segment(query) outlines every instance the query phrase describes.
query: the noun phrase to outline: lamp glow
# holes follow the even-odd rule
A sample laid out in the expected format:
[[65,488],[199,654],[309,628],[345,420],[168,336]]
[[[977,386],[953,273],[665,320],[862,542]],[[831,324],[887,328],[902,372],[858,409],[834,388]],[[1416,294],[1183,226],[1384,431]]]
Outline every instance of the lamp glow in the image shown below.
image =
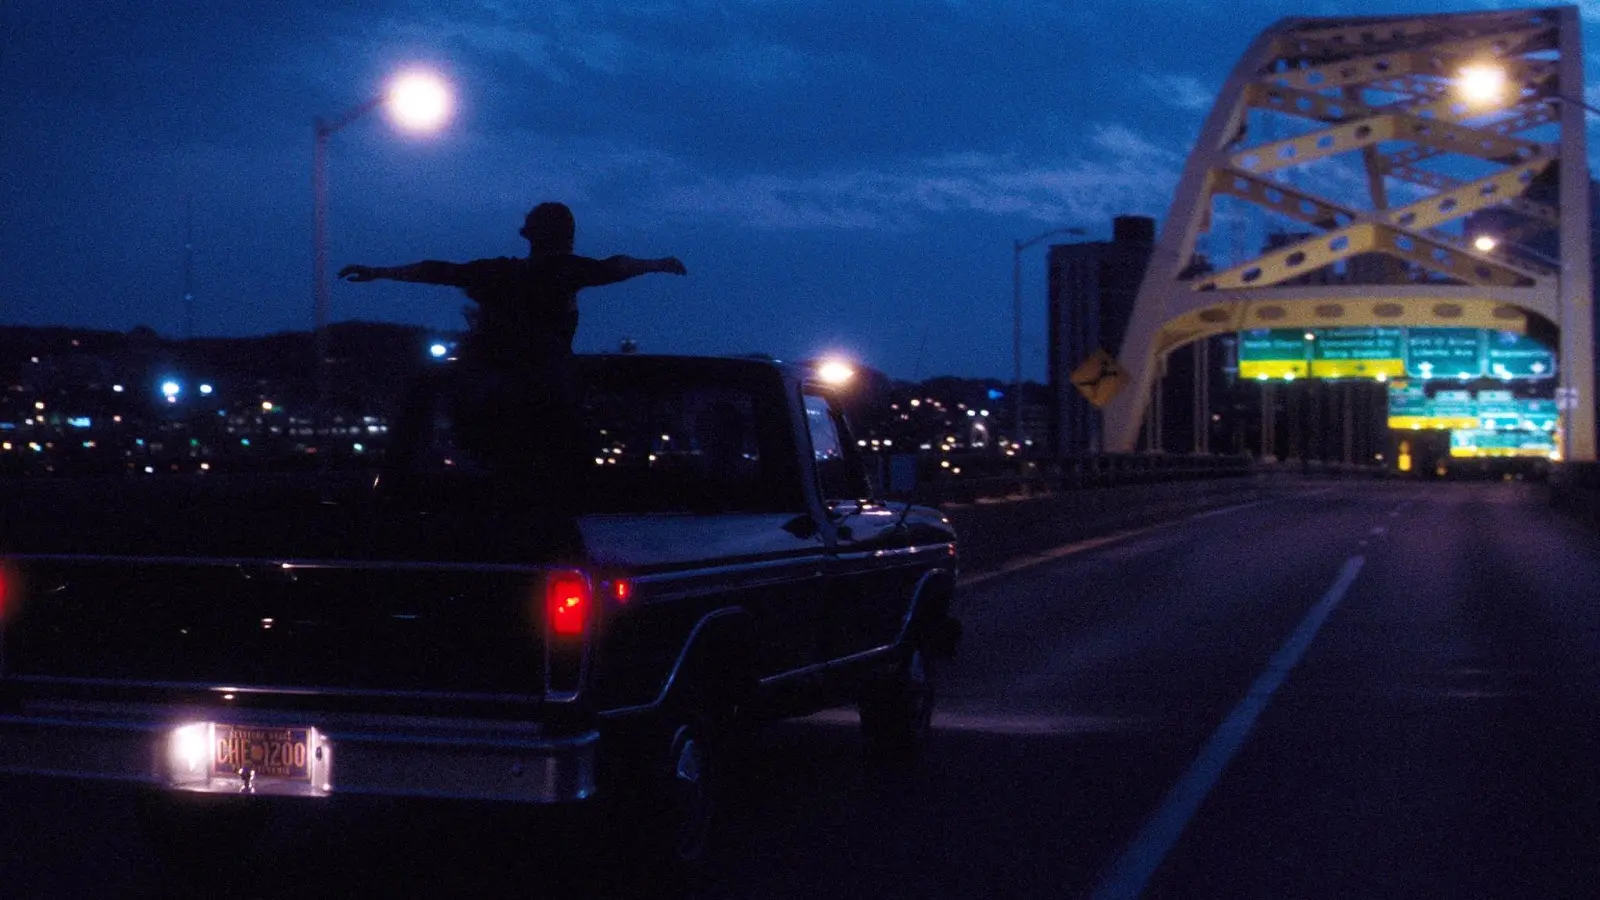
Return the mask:
[[841,385],[850,381],[855,373],[854,368],[844,361],[837,359],[830,359],[823,362],[817,369],[818,377],[828,384]]
[[186,780],[203,772],[203,766],[208,758],[210,732],[209,723],[195,723],[178,728],[170,733],[169,742],[170,763],[169,774],[177,780]]
[[1498,240],[1491,235],[1486,234],[1482,234],[1474,238],[1473,245],[1478,251],[1486,253],[1493,251],[1498,245]]
[[1480,105],[1494,104],[1502,100],[1506,92],[1507,84],[1507,74],[1501,66],[1490,64],[1474,64],[1463,67],[1458,73],[1457,88],[1462,97],[1472,103]]
[[449,117],[452,105],[450,91],[442,79],[430,73],[418,71],[402,74],[392,82],[387,95],[387,105],[395,123],[406,129],[416,131],[431,131],[441,126]]

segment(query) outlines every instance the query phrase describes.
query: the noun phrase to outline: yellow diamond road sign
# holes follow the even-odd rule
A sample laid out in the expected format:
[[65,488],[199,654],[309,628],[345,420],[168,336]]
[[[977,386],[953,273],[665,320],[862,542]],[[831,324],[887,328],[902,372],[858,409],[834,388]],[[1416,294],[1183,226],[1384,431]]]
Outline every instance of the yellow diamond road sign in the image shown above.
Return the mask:
[[1098,349],[1071,373],[1071,381],[1094,407],[1103,408],[1127,382],[1127,374],[1105,349]]

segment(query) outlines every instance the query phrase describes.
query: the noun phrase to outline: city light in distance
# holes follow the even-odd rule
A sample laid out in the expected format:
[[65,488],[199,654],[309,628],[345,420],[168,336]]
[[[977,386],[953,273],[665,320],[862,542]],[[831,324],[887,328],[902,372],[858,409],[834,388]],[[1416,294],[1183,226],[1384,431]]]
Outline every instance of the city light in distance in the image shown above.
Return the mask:
[[429,351],[430,355],[436,359],[444,357],[449,350],[443,343],[435,343],[430,346]]
[[178,382],[171,380],[167,380],[161,386],[161,391],[167,398],[175,398],[181,391],[181,386]]
[[202,383],[199,387],[200,394],[209,395],[213,392],[213,386],[208,383]]

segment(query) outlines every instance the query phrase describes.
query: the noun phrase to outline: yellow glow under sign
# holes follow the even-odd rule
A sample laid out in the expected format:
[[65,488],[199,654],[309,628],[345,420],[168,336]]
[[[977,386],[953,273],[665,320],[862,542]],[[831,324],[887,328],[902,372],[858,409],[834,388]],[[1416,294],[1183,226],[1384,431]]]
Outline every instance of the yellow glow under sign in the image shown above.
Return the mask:
[[1482,426],[1479,417],[1391,416],[1388,419],[1388,428],[1399,430],[1434,430],[1477,429]]
[[1308,364],[1305,360],[1273,360],[1247,361],[1241,360],[1239,364],[1239,375],[1241,379],[1259,379],[1263,377],[1270,380],[1275,379],[1280,380],[1288,376],[1302,378],[1310,376]]
[[1390,379],[1403,378],[1406,372],[1403,359],[1318,359],[1311,363],[1311,376],[1319,378],[1375,378],[1380,375]]

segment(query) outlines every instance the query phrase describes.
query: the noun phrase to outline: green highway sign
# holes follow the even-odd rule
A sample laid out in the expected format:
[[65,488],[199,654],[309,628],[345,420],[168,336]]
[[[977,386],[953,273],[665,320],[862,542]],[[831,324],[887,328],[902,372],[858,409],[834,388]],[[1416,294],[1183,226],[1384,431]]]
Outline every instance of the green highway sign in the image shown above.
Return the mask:
[[1404,330],[1397,327],[1351,327],[1316,330],[1311,345],[1312,352],[1311,373],[1314,377],[1338,378],[1345,377],[1367,378],[1404,376],[1403,357]]
[[1406,376],[1414,378],[1476,378],[1484,375],[1484,330],[1456,328],[1409,328],[1406,343]]
[[1246,379],[1341,378],[1384,380],[1403,379],[1471,381],[1484,377],[1506,380],[1552,380],[1556,371],[1556,359],[1550,348],[1523,334],[1475,328],[1421,327],[1351,327],[1314,329],[1258,329],[1238,333],[1239,376]]
[[1487,374],[1491,377],[1506,379],[1538,379],[1554,377],[1556,368],[1555,359],[1549,348],[1525,335],[1512,332],[1489,332],[1487,343]]
[[1467,430],[1528,433],[1534,432],[1551,433],[1557,429],[1558,417],[1555,399],[1518,397],[1511,391],[1491,391],[1439,390],[1430,397],[1418,380],[1403,384],[1391,384],[1388,391],[1388,423],[1392,429]]
[[1284,378],[1303,377],[1309,374],[1309,350],[1306,336],[1309,332],[1302,329],[1259,329],[1239,333],[1239,373],[1241,378]]

